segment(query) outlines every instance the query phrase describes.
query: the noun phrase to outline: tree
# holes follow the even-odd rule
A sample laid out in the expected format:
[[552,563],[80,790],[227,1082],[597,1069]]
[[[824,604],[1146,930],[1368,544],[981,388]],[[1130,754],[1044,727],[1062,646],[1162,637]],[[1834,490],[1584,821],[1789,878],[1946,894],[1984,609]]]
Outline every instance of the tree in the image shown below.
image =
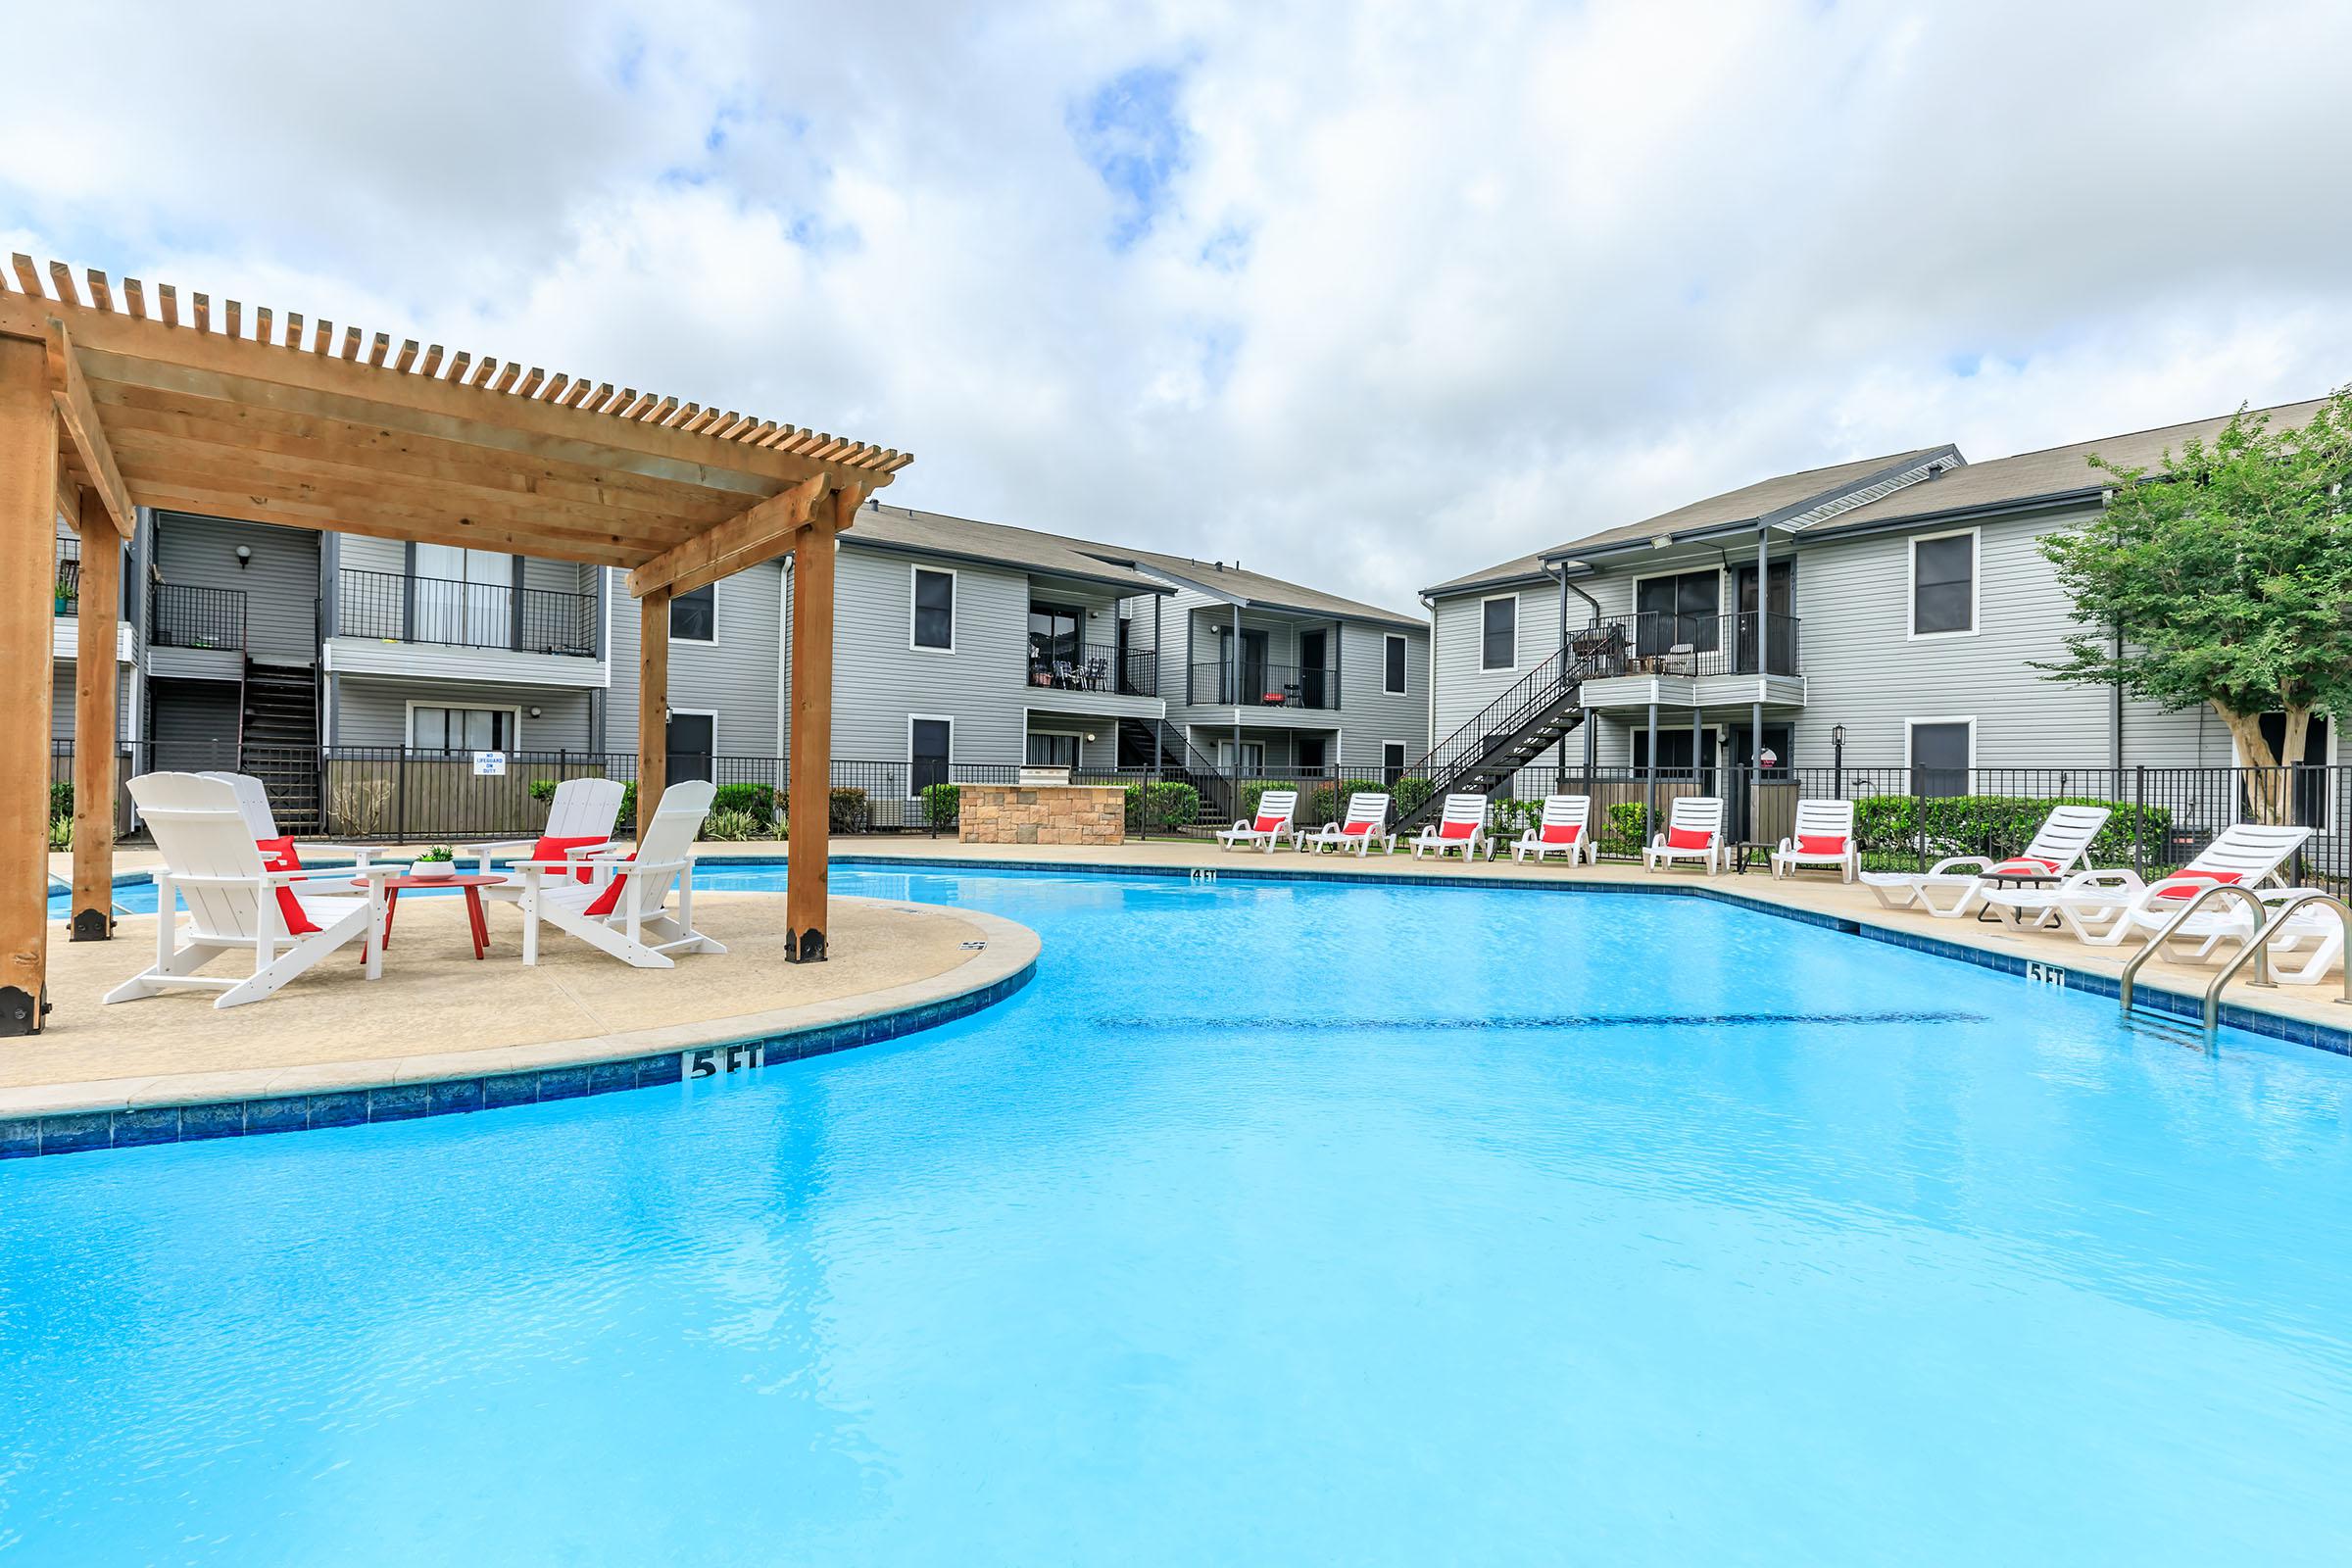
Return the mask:
[[[2208,703],[2228,726],[2242,762],[2265,771],[2250,775],[2248,794],[2256,816],[2271,823],[2288,819],[2292,791],[2281,760],[2301,760],[2314,710],[2352,716],[2352,520],[2345,515],[2344,483],[2352,473],[2352,386],[2337,390],[2300,429],[2273,430],[2268,417],[2240,408],[2209,443],[2192,437],[2151,470],[2089,458],[2114,483],[2098,518],[2081,530],[2047,535],[2039,543],[2072,602],[2071,616],[2084,628],[2066,636],[2064,661],[2032,662],[2055,681],[2110,686],[2176,710]],[[2269,713],[2284,714],[2283,756],[2273,752],[2260,722]]]

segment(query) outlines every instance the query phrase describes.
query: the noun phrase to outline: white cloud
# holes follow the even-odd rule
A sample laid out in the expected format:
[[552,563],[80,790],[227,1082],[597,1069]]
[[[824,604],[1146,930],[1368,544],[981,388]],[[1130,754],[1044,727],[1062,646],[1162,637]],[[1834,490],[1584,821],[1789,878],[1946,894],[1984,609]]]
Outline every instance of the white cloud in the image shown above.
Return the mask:
[[1815,5],[1226,8],[772,8],[602,0],[584,5],[146,9],[102,52],[56,7],[17,19],[27,57],[68,63],[23,81],[0,162],[0,234],[12,247],[812,424],[916,450],[893,496],[917,505],[1228,558],[1400,607],[1420,584],[1779,470],[1951,439],[1978,458],[2314,393],[2352,376],[2347,129],[2334,76],[2352,36],[2342,6],[2072,8],[2007,2],[1936,9]]

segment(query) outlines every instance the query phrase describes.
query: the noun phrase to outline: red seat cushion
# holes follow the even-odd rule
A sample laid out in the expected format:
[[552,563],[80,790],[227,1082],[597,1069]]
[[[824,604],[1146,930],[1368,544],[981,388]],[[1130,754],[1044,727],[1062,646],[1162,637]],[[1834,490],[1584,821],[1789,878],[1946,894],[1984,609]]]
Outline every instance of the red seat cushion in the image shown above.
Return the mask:
[[[302,869],[294,838],[286,836],[255,841],[265,859],[265,869],[271,871],[292,871]],[[320,929],[304,911],[291,887],[279,887],[274,892],[287,933],[294,935],[314,934]]]
[[[602,916],[610,914],[615,909],[629,872],[616,872],[605,890],[586,906],[585,913],[591,916]],[[621,858],[622,861],[634,861],[633,853]]]
[[2181,900],[2190,899],[2211,885],[2239,883],[2242,873],[2231,871],[2183,870],[2161,880],[2154,888],[2154,895],[2159,898]]
[[1703,850],[1711,846],[1713,836],[1712,832],[1669,828],[1667,839],[1669,849]]
[[1994,865],[1993,872],[2000,874],[2008,874],[2041,872],[2055,875],[2059,869],[2058,863],[2045,858],[2021,856]]
[[1372,833],[1377,825],[1373,820],[1366,819],[1348,822],[1342,827],[1342,834],[1348,836],[1360,836]]
[[[566,860],[570,850],[588,847],[608,842],[604,837],[555,837],[543,836],[536,840],[529,858],[533,861],[561,862]],[[583,864],[576,873],[576,880],[583,883],[592,880],[592,870]]]
[[1548,844],[1574,844],[1581,835],[1582,824],[1544,824],[1540,831],[1540,841]]
[[1800,855],[1838,857],[1845,854],[1847,839],[1843,836],[1820,836],[1798,835],[1797,846]]
[[1254,831],[1261,834],[1270,833],[1280,830],[1286,821],[1285,817],[1261,812],[1255,819]]
[[1474,821],[1444,821],[1440,828],[1440,838],[1446,840],[1460,841],[1470,839],[1479,825]]

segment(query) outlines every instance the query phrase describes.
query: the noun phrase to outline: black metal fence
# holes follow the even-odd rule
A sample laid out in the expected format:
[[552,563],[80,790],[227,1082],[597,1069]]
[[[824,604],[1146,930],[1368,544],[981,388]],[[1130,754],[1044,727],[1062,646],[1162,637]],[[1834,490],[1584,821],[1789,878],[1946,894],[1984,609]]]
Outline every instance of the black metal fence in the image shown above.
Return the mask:
[[1340,673],[1337,665],[1302,665],[1243,659],[1238,667],[1230,661],[1194,663],[1188,671],[1188,698],[1191,703],[1321,710],[1340,707]]
[[595,595],[345,568],[338,575],[337,626],[340,635],[415,643],[590,657],[596,656]]
[[1029,682],[1033,687],[1151,697],[1158,696],[1158,656],[1152,651],[1120,651],[1115,645],[1094,644],[1050,646],[1033,642],[1028,664]]
[[241,652],[247,645],[247,597],[245,592],[193,585],[162,583],[153,587],[148,640],[153,646]]

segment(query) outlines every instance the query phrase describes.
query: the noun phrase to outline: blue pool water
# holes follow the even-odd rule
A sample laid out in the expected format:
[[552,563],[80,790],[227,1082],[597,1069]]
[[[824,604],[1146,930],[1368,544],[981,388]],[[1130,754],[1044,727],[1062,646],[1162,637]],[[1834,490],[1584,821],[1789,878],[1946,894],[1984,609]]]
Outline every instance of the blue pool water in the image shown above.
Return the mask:
[[[433,1120],[0,1165],[0,1550],[39,1564],[1712,1561],[2341,1561],[2352,1555],[2352,1061],[2235,1034],[2209,1053],[2120,1025],[2113,1004],[1715,904],[1654,897],[837,870],[838,891],[993,908],[1044,934],[1039,980],[1004,1005],[944,1029],[734,1080]],[[772,885],[773,871],[717,871],[711,884]]]

